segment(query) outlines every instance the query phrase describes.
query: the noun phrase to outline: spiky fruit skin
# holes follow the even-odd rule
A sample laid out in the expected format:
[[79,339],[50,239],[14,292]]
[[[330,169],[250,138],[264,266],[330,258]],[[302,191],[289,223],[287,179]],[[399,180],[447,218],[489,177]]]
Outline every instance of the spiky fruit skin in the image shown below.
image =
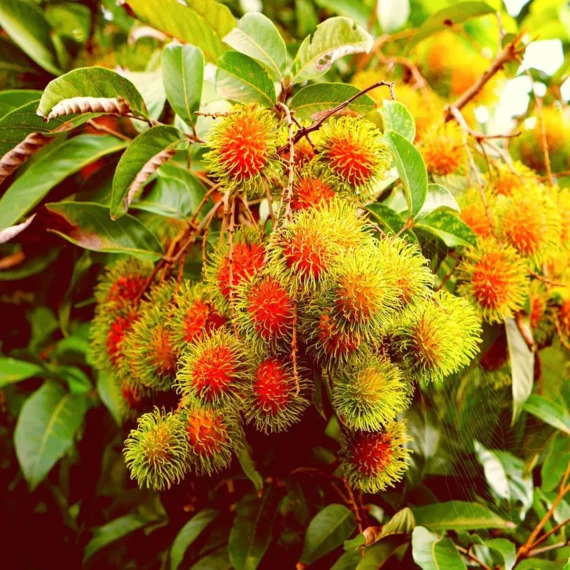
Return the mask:
[[109,304],[110,307],[122,307],[132,305],[140,297],[153,268],[152,263],[142,261],[132,258],[122,259],[110,266],[108,270],[104,272],[95,291],[95,298],[98,305]]
[[496,221],[493,216],[496,211],[496,201],[494,195],[484,191],[485,201],[484,203],[480,191],[475,188],[469,188],[459,200],[461,206],[460,219],[468,225],[478,237],[484,238],[488,238],[493,236],[495,229]]
[[455,123],[446,123],[444,126],[432,129],[423,137],[421,145],[421,152],[425,162],[428,172],[435,175],[444,176],[456,173],[462,169],[466,163],[467,158],[464,141],[464,134],[460,127]]
[[294,211],[298,211],[329,204],[334,198],[336,194],[328,182],[318,169],[312,168],[307,168],[296,177],[293,188],[293,194],[291,202],[291,207]]
[[204,158],[209,168],[210,174],[221,182],[226,189],[234,189],[245,192],[251,198],[264,192],[263,181],[279,175],[281,168],[276,150],[279,142],[279,126],[274,114],[270,111],[254,105],[235,106],[231,114],[218,120],[214,125],[208,143],[210,149]]
[[133,376],[139,383],[148,388],[160,391],[169,389],[175,379],[178,353],[172,338],[172,332],[169,324],[173,307],[172,302],[176,283],[167,282],[155,287],[150,293],[147,301],[140,304],[140,316],[125,339],[124,343],[125,365],[122,371],[123,376]]
[[389,423],[382,431],[370,432],[357,431],[343,438],[342,447],[342,469],[349,484],[367,493],[377,493],[395,485],[400,480],[407,469],[410,451],[404,446],[409,440],[404,421]]
[[252,379],[248,389],[246,403],[244,410],[246,421],[253,424],[258,430],[266,433],[284,431],[294,423],[300,420],[302,414],[309,404],[304,395],[307,389],[307,382],[304,375],[304,371],[300,371],[299,378],[295,380],[292,365],[284,358],[266,354],[259,361],[255,367]]
[[250,364],[240,340],[229,332],[221,329],[204,338],[190,347],[188,351],[181,358],[176,380],[178,391],[185,397],[198,400],[201,404],[220,406],[228,406],[238,409],[242,406],[247,381],[250,376]]
[[169,488],[183,479],[188,469],[189,449],[184,423],[179,415],[155,408],[153,412],[143,414],[138,420],[136,429],[132,429],[125,443],[124,453],[126,464],[130,471],[132,479],[136,479],[140,487],[161,491]]
[[377,431],[390,423],[396,415],[404,411],[410,403],[411,386],[399,368],[385,359],[372,355],[358,355],[337,371],[334,377],[333,398],[333,405],[341,421],[350,429],[366,431]]
[[238,329],[244,338],[274,348],[282,344],[290,343],[296,311],[296,301],[285,281],[263,272],[258,274],[252,279],[243,283],[236,295],[236,311],[235,322]]
[[461,288],[462,293],[478,308],[484,320],[490,323],[499,323],[510,317],[523,308],[529,292],[528,271],[526,265],[513,248],[499,243],[492,238],[478,241],[476,247],[469,247],[465,253],[459,269],[459,274],[464,283]]
[[206,335],[225,326],[228,322],[226,318],[217,311],[212,304],[202,283],[183,282],[174,297],[174,306],[170,323],[172,342],[180,354],[189,344],[196,343]]
[[216,310],[222,314],[229,316],[230,308],[229,302],[236,290],[245,279],[252,277],[264,267],[265,253],[265,246],[258,231],[248,228],[237,230],[234,236],[231,263],[229,246],[225,242],[216,248],[204,267],[204,279],[206,290]]
[[198,475],[206,474],[211,475],[228,467],[231,462],[233,453],[240,450],[244,444],[244,436],[237,413],[230,409],[219,409],[190,400],[181,415],[185,418],[184,422],[189,449],[189,459],[192,470]]
[[548,292],[544,284],[538,281],[532,281],[530,289],[528,306],[530,310],[528,316],[529,323],[535,343],[540,347],[548,345],[552,338],[555,332],[555,327],[552,316],[553,307],[549,306]]
[[318,159],[323,168],[330,174],[330,178],[335,181],[335,185],[348,196],[365,199],[369,196],[374,183],[384,177],[390,166],[390,156],[387,146],[383,141],[381,132],[370,122],[364,119],[351,117],[330,118],[320,130],[320,141],[317,147],[319,151]]
[[402,355],[404,363],[412,375],[419,381],[439,381],[467,365],[478,351],[478,345],[481,329],[479,319],[475,310],[466,299],[456,297],[444,290],[440,290],[426,303],[408,308],[395,329],[395,347]]
[[498,195],[511,196],[523,192],[531,184],[535,185],[538,181],[536,173],[520,162],[514,162],[514,171],[506,164],[499,164],[496,168],[496,177],[493,186]]

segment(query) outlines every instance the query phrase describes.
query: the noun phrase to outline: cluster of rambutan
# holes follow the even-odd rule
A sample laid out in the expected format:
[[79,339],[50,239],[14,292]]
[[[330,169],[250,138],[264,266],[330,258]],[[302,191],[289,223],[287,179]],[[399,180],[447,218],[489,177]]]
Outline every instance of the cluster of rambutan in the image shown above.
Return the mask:
[[477,235],[477,245],[467,249],[459,266],[460,291],[469,298],[487,322],[496,323],[526,313],[538,347],[548,344],[556,330],[563,331],[565,299],[570,299],[570,206],[568,190],[541,183],[539,176],[530,169],[519,163],[499,166],[489,173],[486,187],[468,189],[460,200],[462,204],[461,217]]
[[[178,394],[178,406],[172,412],[157,408],[142,415],[126,441],[125,458],[132,475],[141,485],[164,490],[190,472],[210,474],[225,467],[245,443],[243,422],[267,433],[287,430],[311,403],[315,379],[322,383],[342,429],[342,469],[351,485],[373,493],[397,482],[405,472],[409,453],[405,422],[399,418],[411,401],[414,383],[441,379],[467,365],[476,353],[480,331],[479,318],[466,300],[432,288],[433,277],[418,247],[403,240],[379,235],[358,206],[390,166],[390,156],[375,125],[361,118],[330,118],[312,140],[300,139],[291,158],[282,124],[271,111],[244,105],[219,120],[213,130],[206,159],[211,176],[229,189],[228,199],[241,192],[253,197],[268,191],[281,198],[281,211],[269,236],[259,225],[243,225],[226,233],[204,264],[202,283],[155,282],[138,302],[152,268],[136,262],[120,262],[104,276],[97,294],[98,305],[92,345],[95,363],[117,377],[130,404],[143,396],[171,390]],[[295,168],[292,189],[282,181],[288,167]]]

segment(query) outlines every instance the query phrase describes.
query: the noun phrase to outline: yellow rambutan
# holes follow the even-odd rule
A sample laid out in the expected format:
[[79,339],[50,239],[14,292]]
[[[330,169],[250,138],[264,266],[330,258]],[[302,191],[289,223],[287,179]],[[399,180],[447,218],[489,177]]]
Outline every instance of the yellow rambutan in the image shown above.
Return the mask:
[[[476,188],[470,188],[460,197],[459,202],[461,206],[460,219],[468,225],[478,237],[486,238],[493,235],[496,223],[493,217],[496,213],[494,196],[487,190],[484,191],[485,200],[487,207],[483,201],[480,190]],[[491,221],[488,217],[491,216]]]
[[510,196],[518,192],[524,192],[526,188],[529,184],[536,184],[538,181],[536,173],[520,162],[516,162],[514,165],[515,172],[506,164],[500,164],[496,166],[496,177],[494,181],[494,188],[497,193],[501,195]]
[[467,157],[464,140],[464,134],[460,126],[453,122],[449,122],[442,126],[434,128],[427,132],[423,138],[420,149],[429,173],[441,176],[449,175],[457,172],[464,167]]

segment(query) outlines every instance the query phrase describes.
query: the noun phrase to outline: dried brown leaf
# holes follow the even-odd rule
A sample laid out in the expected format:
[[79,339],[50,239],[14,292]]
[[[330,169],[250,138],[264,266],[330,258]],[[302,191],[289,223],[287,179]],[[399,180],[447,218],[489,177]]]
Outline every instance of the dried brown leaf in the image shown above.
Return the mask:
[[34,132],[29,134],[26,138],[15,147],[3,156],[0,160],[0,184],[29,159],[29,158],[55,139],[38,132]]
[[111,98],[79,97],[73,97],[62,101],[55,105],[45,119],[48,120],[59,117],[73,114],[100,113],[123,115],[130,113],[130,103],[121,97]]

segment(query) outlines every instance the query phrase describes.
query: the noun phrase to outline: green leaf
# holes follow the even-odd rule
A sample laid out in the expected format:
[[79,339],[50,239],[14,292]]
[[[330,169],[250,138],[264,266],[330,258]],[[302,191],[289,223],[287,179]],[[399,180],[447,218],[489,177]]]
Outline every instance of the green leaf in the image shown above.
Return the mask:
[[415,520],[413,512],[410,508],[406,507],[395,514],[389,522],[382,526],[382,530],[379,538],[383,538],[387,536],[398,534],[408,534],[412,532],[415,527]]
[[418,150],[402,135],[394,131],[387,131],[385,135],[385,140],[395,160],[397,171],[405,191],[409,214],[410,216],[415,218],[419,213],[425,201],[427,193],[427,171],[422,157]]
[[425,528],[419,526],[414,529],[412,537],[412,550],[414,562],[424,570],[466,570],[467,568],[451,539],[447,538],[440,538],[430,532]]
[[130,103],[130,107],[136,114],[146,117],[148,113],[143,98],[131,81],[111,70],[100,67],[86,67],[73,70],[55,79],[48,84],[41,98],[37,112],[41,117],[47,117],[55,105],[69,99],[77,97],[112,98],[121,97]]
[[554,562],[550,560],[535,558],[529,558],[523,560],[516,565],[516,570],[560,570],[560,565],[558,562]]
[[218,513],[215,509],[203,509],[191,518],[179,531],[170,549],[170,570],[177,570],[184,557],[184,555],[189,546],[194,542],[207,526],[217,517]]
[[[148,179],[164,162],[148,162],[164,151],[173,151],[186,138],[175,127],[163,125],[157,125],[145,131],[132,141],[118,163],[113,180],[113,187],[110,213],[113,218],[119,218],[126,213],[132,200]],[[143,169],[148,164],[148,175],[143,181]]]
[[237,27],[233,28],[222,40],[235,50],[254,59],[263,65],[275,79],[280,79],[285,71],[287,63],[287,52],[285,43],[272,21],[263,14],[251,12],[244,15],[240,20]]
[[377,570],[384,567],[385,564],[389,561],[390,557],[394,555],[396,550],[402,545],[402,541],[401,537],[389,537],[367,549],[366,548],[365,554],[358,564],[355,570]]
[[486,546],[499,553],[503,560],[505,565],[505,570],[512,570],[516,562],[516,548],[514,543],[505,538],[495,538],[493,539],[489,539],[484,542]]
[[129,0],[128,5],[138,19],[183,43],[191,44],[199,48],[203,51],[207,61],[215,63],[225,50],[222,40],[236,25],[235,19],[226,5],[209,0],[186,0],[186,7],[176,0]]
[[417,222],[414,227],[429,233],[440,239],[449,247],[454,247],[472,245],[476,242],[476,237],[471,228],[451,212],[444,210],[435,210]]
[[419,42],[432,35],[447,29],[455,25],[483,15],[495,13],[495,9],[483,2],[460,2],[445,8],[430,16],[422,25],[416,34],[407,45],[410,49]]
[[384,131],[394,131],[401,135],[412,144],[416,135],[416,130],[414,118],[408,110],[401,102],[385,99],[380,107],[379,112],[382,117],[384,127]]
[[417,525],[426,527],[434,531],[455,530],[498,529],[511,528],[515,527],[512,522],[504,520],[498,515],[489,510],[483,505],[477,503],[473,503],[460,501],[451,501],[449,502],[439,503],[421,507],[413,507],[412,510]]
[[46,147],[32,164],[14,182],[0,199],[0,231],[15,223],[41,201],[51,189],[71,175],[77,172],[87,165],[106,155],[122,150],[126,143],[112,136],[84,135],[79,135],[60,144]]
[[31,491],[43,480],[54,465],[68,450],[71,446],[76,433],[82,424],[86,409],[86,399],[82,396],[74,396],[65,391],[62,385],[49,381],[44,384],[26,400],[19,415],[14,435],[14,442],[18,459]]
[[554,490],[559,485],[568,463],[568,457],[570,457],[570,439],[566,434],[560,433],[556,433],[554,439],[548,448],[547,454],[541,469],[541,488],[546,492]]
[[[289,104],[290,108],[294,110],[297,118],[314,120],[317,114],[333,108],[347,100],[359,92],[358,88],[352,85],[340,83],[319,83],[304,87],[294,95]],[[364,116],[375,109],[375,101],[368,95],[363,95],[350,104],[347,108]]]
[[304,39],[291,66],[292,84],[298,83],[324,75],[338,58],[355,53],[369,52],[373,44],[373,39],[367,32],[348,18],[340,17],[332,17],[318,25],[314,33]]
[[59,252],[58,249],[52,249],[44,254],[40,254],[30,258],[27,262],[19,265],[15,269],[9,270],[0,270],[0,281],[14,281],[34,275],[46,269],[57,257]]
[[448,189],[439,184],[431,183],[433,184],[428,184],[428,187],[426,199],[422,208],[418,215],[418,220],[441,208],[448,208],[458,212],[461,210],[454,196],[450,193]]
[[236,516],[229,537],[229,554],[232,565],[235,570],[256,570],[271,541],[273,523],[278,510],[280,496],[274,486],[269,485],[260,499],[255,496],[247,495],[238,503]]
[[327,506],[316,515],[310,522],[306,532],[303,549],[300,560],[302,563],[311,564],[324,556],[342,544],[354,531],[356,527],[356,523],[354,515],[348,508],[343,505],[337,504],[332,504]]
[[44,71],[40,68],[17,46],[9,40],[3,37],[0,37],[0,70],[21,74],[27,73],[36,75],[43,75]]
[[267,71],[252,58],[238,52],[226,52],[218,61],[218,69],[216,75],[216,90],[219,96],[232,101],[243,103],[258,103],[271,109],[276,101],[275,87]]
[[108,374],[103,372],[99,372],[97,377],[96,388],[101,400],[119,427],[124,422],[124,397],[122,396],[120,383],[114,375]]
[[85,548],[83,562],[84,563],[92,557],[97,552],[106,546],[120,539],[157,521],[158,519],[156,514],[149,513],[144,515],[133,513],[118,518],[110,522],[103,526],[96,528],[93,537]]
[[28,362],[0,356],[0,389],[7,385],[21,381],[40,374],[43,370],[39,365]]
[[[387,233],[396,235],[404,226],[407,221],[399,214],[389,207],[384,204],[377,203],[367,204],[366,209],[371,212],[374,218]],[[418,243],[417,239],[411,230],[406,230],[401,235],[403,238],[412,243]]]
[[263,479],[257,470],[251,455],[251,448],[246,443],[237,454],[238,459],[245,474],[254,485],[256,491],[260,492],[263,488]]
[[195,112],[199,110],[201,101],[205,60],[202,52],[199,48],[188,45],[179,45],[171,42],[162,52],[162,73],[165,91],[169,102],[174,110],[186,124],[194,127],[196,121]]
[[[163,113],[166,101],[166,96],[163,78],[162,69],[153,71],[137,72],[130,72],[123,74],[136,88],[142,97],[148,111],[148,117],[153,121],[158,121]],[[149,129],[148,123],[144,121],[134,121],[133,126],[140,132]]]
[[232,570],[232,565],[230,561],[227,546],[223,546],[200,560],[189,569],[192,570]]
[[522,408],[529,413],[537,417],[546,423],[566,434],[570,434],[570,413],[562,405],[552,402],[541,396],[532,393]]
[[59,235],[74,244],[89,250],[111,253],[122,253],[145,259],[158,259],[163,253],[161,244],[156,237],[137,218],[127,215],[116,221],[109,219],[108,208],[99,204],[84,202],[61,202],[46,204],[47,211],[52,214],[53,221],[48,225],[48,230]]
[[3,118],[8,113],[33,101],[39,100],[41,96],[41,91],[20,89],[22,90],[9,90],[0,92],[0,118]]
[[3,0],[0,4],[0,26],[17,45],[34,61],[42,68],[54,75],[61,73],[57,60],[56,50],[52,41],[53,30],[41,10],[37,7],[25,1],[19,0]]

